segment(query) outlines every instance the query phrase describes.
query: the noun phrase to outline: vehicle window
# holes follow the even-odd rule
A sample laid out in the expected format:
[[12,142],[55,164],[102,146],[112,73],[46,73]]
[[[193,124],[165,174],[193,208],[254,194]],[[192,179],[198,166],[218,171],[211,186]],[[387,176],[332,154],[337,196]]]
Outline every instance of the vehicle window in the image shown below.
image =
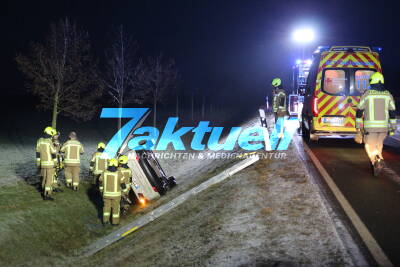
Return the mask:
[[344,70],[338,70],[328,69],[324,71],[323,90],[325,92],[329,94],[336,95],[337,95],[341,94],[345,92],[346,82],[346,75]]
[[354,86],[351,87],[350,94],[353,95],[361,95],[363,94],[365,90],[367,90],[369,86],[369,78],[374,72],[374,70],[357,70],[355,71],[354,82]]

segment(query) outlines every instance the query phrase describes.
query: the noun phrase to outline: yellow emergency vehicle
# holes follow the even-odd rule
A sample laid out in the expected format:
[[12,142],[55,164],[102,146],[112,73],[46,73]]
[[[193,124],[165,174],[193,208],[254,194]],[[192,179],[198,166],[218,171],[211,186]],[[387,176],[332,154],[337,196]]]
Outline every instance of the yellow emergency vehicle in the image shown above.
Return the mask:
[[356,134],[355,123],[356,108],[362,94],[369,87],[369,78],[375,71],[382,72],[379,56],[381,49],[377,47],[357,46],[321,46],[313,53],[313,59],[307,81],[302,114],[302,121],[301,125],[303,138],[308,141],[315,141],[322,137],[332,137],[337,138],[352,137]]

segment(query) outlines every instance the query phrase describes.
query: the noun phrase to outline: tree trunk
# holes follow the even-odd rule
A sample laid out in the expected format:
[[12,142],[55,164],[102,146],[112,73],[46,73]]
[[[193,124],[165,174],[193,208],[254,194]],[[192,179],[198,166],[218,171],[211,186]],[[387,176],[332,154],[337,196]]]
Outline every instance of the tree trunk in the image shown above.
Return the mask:
[[122,117],[121,119],[122,113],[122,108],[123,106],[121,102],[119,105],[119,113],[118,120],[118,124],[117,128],[118,126],[118,131],[121,129],[122,125]]
[[118,138],[121,143],[122,140],[121,132],[120,130],[122,126],[122,108],[123,106],[121,101],[119,104],[119,110],[118,123],[117,128],[118,126]]
[[56,129],[57,123],[58,110],[59,98],[59,89],[58,87],[55,93],[53,103],[52,120],[52,127]]

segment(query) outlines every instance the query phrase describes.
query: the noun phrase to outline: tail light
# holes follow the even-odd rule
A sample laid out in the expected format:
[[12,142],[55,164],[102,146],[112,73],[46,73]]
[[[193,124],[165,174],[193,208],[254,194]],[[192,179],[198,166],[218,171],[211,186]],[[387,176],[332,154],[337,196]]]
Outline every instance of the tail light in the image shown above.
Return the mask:
[[157,188],[154,186],[152,188],[154,192],[158,192]]
[[312,109],[314,118],[315,117],[317,117],[319,112],[318,111],[318,98],[314,96],[313,100],[312,101],[313,108]]
[[140,159],[139,155],[136,155],[136,160],[139,161]]

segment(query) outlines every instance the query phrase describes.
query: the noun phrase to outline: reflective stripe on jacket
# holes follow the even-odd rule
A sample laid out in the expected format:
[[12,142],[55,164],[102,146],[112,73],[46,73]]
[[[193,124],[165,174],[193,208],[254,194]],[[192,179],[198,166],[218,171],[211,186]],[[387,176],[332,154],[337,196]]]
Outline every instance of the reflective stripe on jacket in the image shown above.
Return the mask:
[[[395,125],[396,121],[395,117],[390,119],[389,112],[395,110],[395,105],[393,97],[389,91],[367,90],[362,96],[358,105],[357,108],[356,128],[360,128],[362,123],[366,131],[375,132],[384,132],[388,130],[389,124]],[[364,118],[361,117],[363,113]]]
[[100,189],[103,193],[103,197],[117,197],[121,196],[121,184],[123,184],[123,176],[121,172],[119,171],[111,172],[113,171],[105,170],[101,175],[99,179],[100,185]]
[[93,174],[97,175],[100,174],[107,169],[107,159],[100,157],[104,154],[101,152],[96,152],[92,155],[91,164],[91,168],[93,168]]
[[282,89],[278,89],[274,95],[273,98],[273,112],[277,112],[279,111],[281,112],[286,111],[286,94],[284,90]]
[[74,165],[79,165],[80,163],[80,155],[84,152],[82,144],[79,141],[75,140],[67,140],[69,141],[65,142],[60,151],[64,153],[65,153],[64,162],[67,165],[73,166]]
[[131,169],[129,168],[119,167],[118,170],[122,173],[123,177],[123,181],[126,185],[126,190],[124,190],[125,192],[128,191],[131,185],[132,173]]
[[55,162],[56,158],[55,154],[57,152],[53,145],[51,138],[40,138],[37,142],[36,149],[37,154],[38,152],[40,162],[40,166],[43,168],[50,168],[55,166]]

